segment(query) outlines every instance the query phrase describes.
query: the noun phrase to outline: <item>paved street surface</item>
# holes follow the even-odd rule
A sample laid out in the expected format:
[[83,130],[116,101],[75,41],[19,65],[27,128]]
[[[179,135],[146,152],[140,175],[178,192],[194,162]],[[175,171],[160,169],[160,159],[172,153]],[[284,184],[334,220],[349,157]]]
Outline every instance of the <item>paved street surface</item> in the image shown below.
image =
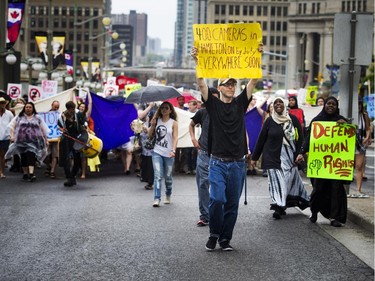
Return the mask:
[[[270,203],[266,177],[247,177],[248,192],[247,197],[248,204],[244,205],[245,196],[242,200],[232,242],[234,252],[223,252],[218,249],[213,252],[206,252],[204,246],[208,237],[208,228],[195,226],[198,219],[197,193],[194,176],[175,175],[172,204],[152,208],[153,192],[145,190],[144,186],[134,174],[127,176],[121,173],[122,169],[118,160],[108,160],[99,174],[90,174],[86,180],[78,180],[77,187],[69,188],[63,186],[62,170],[58,171],[58,180],[44,178],[42,169],[38,169],[38,180],[33,183],[21,181],[21,174],[7,173],[7,178],[0,181],[0,280],[237,280],[374,280],[373,261],[373,234],[368,232],[349,222],[345,227],[334,229],[320,216],[317,224],[312,224],[308,219],[309,212],[293,208],[287,210],[287,215],[281,220],[275,221],[269,208]],[[336,236],[342,236],[352,244],[364,245],[365,258],[359,258]]]

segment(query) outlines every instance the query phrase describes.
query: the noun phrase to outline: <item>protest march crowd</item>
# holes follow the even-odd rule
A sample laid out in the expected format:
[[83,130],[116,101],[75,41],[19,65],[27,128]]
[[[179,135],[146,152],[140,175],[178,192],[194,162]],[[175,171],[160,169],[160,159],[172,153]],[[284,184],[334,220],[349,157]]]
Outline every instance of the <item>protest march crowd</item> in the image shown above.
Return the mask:
[[[64,186],[69,187],[77,185],[77,179],[82,180],[90,176],[89,172],[100,172],[101,155],[115,154],[122,160],[124,176],[134,171],[145,184],[145,190],[153,190],[153,207],[160,207],[162,196],[164,204],[172,204],[173,173],[192,174],[196,176],[198,195],[199,215],[198,226],[209,226],[209,238],[205,247],[208,251],[214,250],[217,244],[225,251],[234,250],[230,244],[238,213],[239,202],[246,176],[260,174],[268,179],[270,203],[273,218],[278,220],[285,216],[287,208],[311,209],[310,221],[315,224],[319,213],[330,221],[332,227],[341,227],[347,220],[347,196],[367,198],[361,189],[364,172],[366,147],[371,144],[371,124],[361,99],[359,103],[359,122],[356,126],[349,124],[348,119],[339,113],[339,100],[333,96],[323,98],[315,95],[310,106],[298,106],[306,101],[297,95],[275,96],[255,93],[255,88],[259,75],[250,76],[248,83],[242,87],[237,87],[238,80],[228,75],[217,80],[214,87],[208,86],[200,67],[199,48],[193,47],[190,54],[197,64],[197,83],[200,93],[199,97],[181,95],[165,100],[156,98],[152,101],[136,103],[126,103],[127,98],[104,98],[84,88],[70,89],[50,98],[34,102],[10,99],[4,91],[0,96],[0,178],[6,180],[6,167],[21,172],[23,181],[36,182],[35,168],[43,163],[46,167],[45,176],[55,179],[57,167],[63,168],[65,179]],[[305,172],[310,179],[313,187],[312,193],[308,195],[300,174]],[[346,192],[354,173],[358,192],[353,195]],[[252,55],[263,52],[263,46],[253,36],[260,49],[252,49]]]

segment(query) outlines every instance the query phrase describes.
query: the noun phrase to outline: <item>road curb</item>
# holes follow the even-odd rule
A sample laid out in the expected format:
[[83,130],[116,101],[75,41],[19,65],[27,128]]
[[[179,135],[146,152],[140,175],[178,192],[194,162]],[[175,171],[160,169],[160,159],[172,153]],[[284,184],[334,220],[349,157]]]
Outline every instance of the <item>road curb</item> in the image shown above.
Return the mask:
[[374,234],[374,222],[373,218],[367,218],[364,214],[353,209],[348,208],[347,219],[352,222],[369,231],[373,234]]

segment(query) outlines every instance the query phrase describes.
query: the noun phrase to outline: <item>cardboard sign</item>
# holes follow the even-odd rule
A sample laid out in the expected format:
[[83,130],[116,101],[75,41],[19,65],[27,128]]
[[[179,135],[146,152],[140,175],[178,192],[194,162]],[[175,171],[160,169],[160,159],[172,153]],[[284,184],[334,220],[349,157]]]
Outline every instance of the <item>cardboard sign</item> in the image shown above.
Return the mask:
[[335,122],[313,122],[311,125],[310,143],[307,168],[308,166],[307,176],[313,178],[338,179],[351,181],[353,177],[355,151],[356,131],[356,126],[349,124],[338,124]]
[[52,80],[43,80],[42,83],[43,95],[43,99],[46,98],[53,96],[57,94],[58,86],[58,81]]
[[125,86],[125,96],[126,98],[133,92],[142,88],[142,85],[139,83],[135,83],[137,84],[129,84]]
[[44,122],[45,122],[49,129],[49,133],[48,133],[47,137],[49,140],[58,138],[61,136],[61,132],[58,129],[58,119],[60,115],[60,113],[56,111],[50,111],[48,112],[43,112],[39,113],[40,116]]
[[103,92],[105,97],[112,96],[117,96],[119,92],[119,86],[115,85],[107,84],[105,84]]
[[312,106],[316,105],[316,102],[318,90],[318,86],[310,86],[307,88],[306,99],[306,103],[312,105]]
[[225,78],[229,77],[238,78],[262,78],[261,59],[262,54],[258,51],[259,45],[262,41],[262,31],[259,23],[249,23],[245,24],[236,23],[232,24],[193,24],[194,44],[198,49],[198,63],[196,69],[197,77],[214,78]]
[[43,89],[40,87],[35,86],[31,85],[29,85],[28,92],[28,97],[29,101],[35,102],[41,99],[43,99]]
[[22,97],[22,86],[23,85],[19,84],[8,83],[7,93],[13,100]]

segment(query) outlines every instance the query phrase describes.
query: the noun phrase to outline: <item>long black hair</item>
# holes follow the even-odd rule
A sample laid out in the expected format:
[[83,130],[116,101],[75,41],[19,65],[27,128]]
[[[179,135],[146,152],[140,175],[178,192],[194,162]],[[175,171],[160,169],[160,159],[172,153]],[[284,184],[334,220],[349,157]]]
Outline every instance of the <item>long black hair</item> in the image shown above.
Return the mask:
[[26,102],[23,108],[19,114],[20,117],[25,115],[25,108],[27,105],[31,105],[33,109],[33,113],[32,111],[33,114],[37,114],[37,112],[35,106],[33,102]]

